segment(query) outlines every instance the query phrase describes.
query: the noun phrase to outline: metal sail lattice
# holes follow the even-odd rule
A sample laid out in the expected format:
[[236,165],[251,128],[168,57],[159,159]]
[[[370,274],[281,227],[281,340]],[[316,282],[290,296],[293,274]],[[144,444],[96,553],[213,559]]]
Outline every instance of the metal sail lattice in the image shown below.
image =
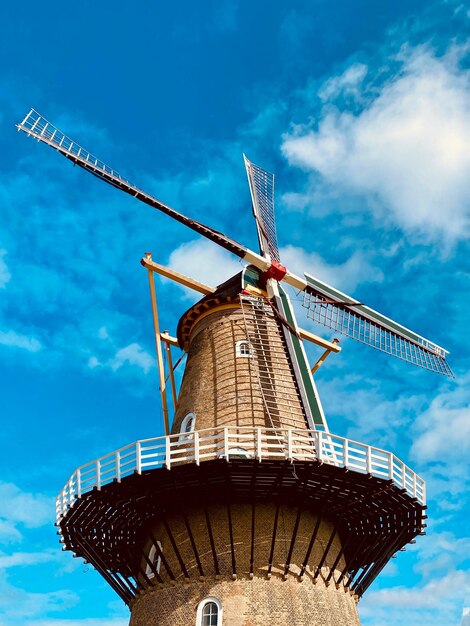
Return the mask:
[[280,263],[279,247],[278,247],[274,214],[274,175],[270,173],[251,162],[244,156],[245,164],[252,198],[253,210],[257,225],[261,252],[268,255],[273,259]]
[[445,351],[423,339],[421,344],[419,340],[412,340],[397,332],[381,323],[376,322],[357,311],[350,306],[333,303],[321,295],[304,292],[303,305],[307,310],[307,317],[320,324],[393,356],[428,370],[451,377],[454,375],[445,358]]

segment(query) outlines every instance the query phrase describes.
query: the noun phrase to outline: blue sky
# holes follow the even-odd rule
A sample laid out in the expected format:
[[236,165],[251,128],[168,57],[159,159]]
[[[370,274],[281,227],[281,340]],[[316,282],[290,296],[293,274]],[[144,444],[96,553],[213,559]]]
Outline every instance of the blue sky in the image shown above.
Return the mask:
[[[240,268],[238,261],[178,225],[75,168],[51,150],[15,133],[14,126],[32,106],[89,150],[165,202],[253,247],[257,246],[241,152],[276,174],[276,213],[282,258],[292,270],[313,273],[450,350],[456,381],[449,381],[344,340],[342,355],[330,357],[316,378],[332,432],[394,451],[427,480],[429,501],[428,533],[390,563],[358,606],[364,626],[411,626],[432,621],[435,626],[460,624],[463,607],[470,606],[468,560],[470,417],[468,389],[468,244],[470,201],[470,130],[469,9],[459,2],[390,1],[244,2],[153,3],[146,1],[38,5],[27,0],[17,9],[5,2],[0,9],[1,38],[0,116],[3,144],[0,154],[0,406],[3,438],[0,478],[0,626],[124,626],[129,612],[95,572],[60,549],[54,527],[54,497],[77,466],[134,440],[162,434],[146,274],[138,262],[144,253],[206,282],[222,281]],[[172,283],[158,282],[163,326],[174,334],[177,320],[192,299]]]

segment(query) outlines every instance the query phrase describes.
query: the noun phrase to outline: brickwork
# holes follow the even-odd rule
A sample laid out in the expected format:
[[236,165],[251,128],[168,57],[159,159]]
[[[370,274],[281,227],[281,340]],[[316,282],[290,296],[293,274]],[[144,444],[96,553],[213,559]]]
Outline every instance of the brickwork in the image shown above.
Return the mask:
[[[252,357],[236,357],[236,342],[247,339],[247,330],[241,308],[237,307],[215,310],[196,321],[191,333],[187,362],[179,396],[172,432],[179,433],[182,420],[190,411],[196,414],[195,428],[199,430],[216,427],[231,426],[307,428],[296,385],[278,324],[274,318],[263,316],[262,322],[270,338],[265,347],[263,358],[267,359],[269,372],[276,388],[276,397],[282,405],[267,411],[259,380],[259,357],[254,350]],[[270,365],[270,354],[275,352],[277,363]],[[249,326],[248,331],[249,337],[255,330]]]
[[[154,577],[151,581],[157,586],[138,598],[133,605],[131,626],[156,625],[185,625],[195,623],[196,606],[206,595],[214,595],[222,602],[224,609],[224,624],[246,626],[286,624],[329,626],[351,626],[359,624],[354,600],[342,586],[338,590],[333,582],[328,586],[324,583],[340,549],[339,537],[334,538],[316,582],[313,576],[332,534],[332,526],[326,521],[321,522],[302,582],[298,575],[306,554],[317,517],[312,513],[304,510],[300,515],[288,575],[284,576],[286,560],[290,550],[298,513],[297,507],[282,506],[279,511],[271,578],[267,576],[276,509],[273,504],[260,504],[256,506],[254,520],[254,558],[251,566],[252,519],[252,506],[248,504],[231,504],[236,576],[234,581],[228,510],[226,506],[216,505],[207,507],[219,572],[217,575],[205,510],[189,510],[187,515],[204,573],[204,580],[200,580],[200,573],[182,514],[167,516],[167,522],[189,575],[189,582],[185,580],[180,564],[164,525],[160,520],[150,529],[154,539],[161,543],[168,566],[177,581],[172,583],[163,563],[159,566],[163,585],[157,585]],[[336,580],[345,562],[341,557],[336,565]],[[145,547],[148,554],[153,542],[149,539]]]
[[132,607],[130,626],[200,626],[196,621],[197,605],[208,596],[214,596],[221,602],[223,609],[222,626],[360,626],[354,598],[342,588],[337,590],[334,585],[326,586],[322,580],[315,585],[305,579],[301,582],[276,578],[269,580],[257,577],[252,580],[214,580],[188,584],[180,583],[176,585],[150,591],[137,598]]

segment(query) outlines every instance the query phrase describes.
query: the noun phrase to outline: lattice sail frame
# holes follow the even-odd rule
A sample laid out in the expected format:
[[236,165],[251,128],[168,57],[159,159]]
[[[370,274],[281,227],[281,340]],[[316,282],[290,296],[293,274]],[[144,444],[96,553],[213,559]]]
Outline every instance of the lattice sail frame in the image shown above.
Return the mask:
[[307,316],[314,321],[372,347],[403,360],[428,370],[451,377],[455,377],[446,360],[446,350],[409,330],[370,308],[358,302],[319,280],[306,274],[308,285],[308,290],[304,291],[303,306],[307,309]]
[[276,231],[274,212],[274,174],[270,173],[251,162],[243,155],[248,178],[253,207],[253,212],[257,226],[260,246],[260,250],[263,255],[269,255],[271,259],[280,262],[280,257]]

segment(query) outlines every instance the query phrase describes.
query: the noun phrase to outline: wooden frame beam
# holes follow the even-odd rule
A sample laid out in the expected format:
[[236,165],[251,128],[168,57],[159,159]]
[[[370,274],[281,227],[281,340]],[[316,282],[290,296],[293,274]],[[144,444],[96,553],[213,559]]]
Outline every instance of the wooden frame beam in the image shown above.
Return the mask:
[[341,347],[338,345],[340,341],[336,339],[331,342],[304,329],[298,327],[298,333],[302,339],[309,341],[319,346],[324,348],[330,352],[334,352],[337,353],[341,351]]
[[216,289],[164,266],[156,263],[147,254],[141,259],[141,263],[148,271],[155,272],[182,285],[205,295],[208,295],[216,291]]
[[[152,311],[157,358],[157,362],[159,375],[160,389],[161,398],[164,422],[165,434],[167,437],[170,433],[168,411],[168,406],[166,394],[166,385],[162,351],[161,340],[161,336],[159,323],[157,302],[154,278],[152,271],[148,269],[148,276]],[[151,253],[147,253],[146,257],[149,262],[151,262]]]

